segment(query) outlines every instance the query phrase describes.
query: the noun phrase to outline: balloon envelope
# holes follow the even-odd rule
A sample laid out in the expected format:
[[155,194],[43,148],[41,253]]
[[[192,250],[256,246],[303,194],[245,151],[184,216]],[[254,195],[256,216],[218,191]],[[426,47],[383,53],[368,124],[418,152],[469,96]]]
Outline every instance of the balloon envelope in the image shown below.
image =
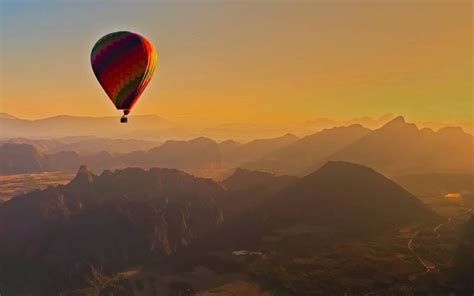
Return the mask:
[[91,52],[91,63],[94,74],[105,91],[118,110],[130,110],[136,102],[149,82],[157,65],[157,55],[153,46],[148,40],[136,33],[124,31],[120,31],[105,35],[96,42]]

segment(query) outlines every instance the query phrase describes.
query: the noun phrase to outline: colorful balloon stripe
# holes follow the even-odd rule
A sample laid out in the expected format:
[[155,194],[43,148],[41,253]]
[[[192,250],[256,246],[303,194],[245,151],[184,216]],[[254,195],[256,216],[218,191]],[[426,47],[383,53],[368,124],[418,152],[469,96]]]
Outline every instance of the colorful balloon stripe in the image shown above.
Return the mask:
[[152,44],[143,37],[135,33],[123,31],[108,34],[99,39],[94,46],[91,52],[91,64],[95,75],[103,88],[118,110],[130,110],[138,99],[149,82],[156,68],[158,58],[155,50]]

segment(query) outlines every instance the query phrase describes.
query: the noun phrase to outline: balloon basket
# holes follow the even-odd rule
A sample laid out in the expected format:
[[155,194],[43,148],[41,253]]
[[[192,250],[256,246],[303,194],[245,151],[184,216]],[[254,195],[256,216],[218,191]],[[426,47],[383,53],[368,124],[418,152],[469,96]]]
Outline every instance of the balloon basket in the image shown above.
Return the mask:
[[121,123],[127,123],[128,122],[128,118],[126,116],[122,116],[120,120]]

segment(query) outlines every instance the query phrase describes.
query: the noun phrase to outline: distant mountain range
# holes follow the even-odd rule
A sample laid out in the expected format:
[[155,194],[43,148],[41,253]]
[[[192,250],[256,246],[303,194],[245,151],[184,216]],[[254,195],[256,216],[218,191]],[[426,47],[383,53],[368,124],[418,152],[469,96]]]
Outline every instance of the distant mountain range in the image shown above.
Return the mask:
[[42,119],[32,120],[21,119],[7,113],[0,113],[0,139],[17,138],[46,139],[75,136],[91,136],[111,138],[129,138],[164,141],[171,139],[180,140],[188,140],[200,136],[209,137],[221,141],[229,138],[247,142],[255,138],[272,138],[291,131],[298,134],[310,134],[324,129],[343,125],[360,124],[372,128],[376,128],[391,119],[393,115],[387,114],[377,119],[366,117],[344,120],[333,120],[322,118],[296,124],[285,125],[279,124],[258,125],[249,123],[208,124],[198,123],[173,122],[156,115],[132,115],[127,125],[119,123],[118,117],[94,117],[62,115]]
[[265,139],[259,139],[251,141],[245,144],[241,144],[231,140],[220,143],[219,146],[222,156],[222,162],[229,165],[238,166],[247,162],[259,159],[272,152],[287,146],[299,140],[299,138],[292,134],[287,134],[280,137]]
[[208,138],[201,137],[187,141],[167,141],[162,145],[144,152],[134,152],[117,156],[116,160],[124,166],[135,166],[149,168],[154,167],[177,168],[187,170],[206,168],[219,167],[221,162],[218,144],[214,141]]
[[[248,243],[253,240],[245,240],[249,233],[260,235],[259,229],[268,231],[301,226],[315,227],[354,236],[364,236],[401,227],[408,224],[437,219],[435,215],[412,195],[393,182],[374,171],[363,166],[340,162],[329,162],[317,171],[303,178],[274,176],[266,173],[238,170],[230,177],[219,184],[209,179],[197,178],[177,170],[163,169],[144,170],[136,168],[105,172],[95,175],[85,167],[80,168],[75,178],[68,184],[18,196],[0,205],[0,257],[2,261],[0,272],[0,283],[8,283],[8,291],[25,294],[41,287],[45,291],[35,290],[39,294],[47,294],[61,286],[81,286],[90,265],[99,266],[108,272],[116,272],[130,266],[163,259],[184,249],[192,251],[194,240],[206,241],[211,245],[239,242]],[[226,216],[233,216],[231,223],[226,224]]]
[[465,172],[474,170],[474,137],[459,128],[444,128],[436,132],[429,129],[419,129],[413,124],[406,123],[403,117],[397,117],[382,127],[368,134],[333,154],[319,163],[314,164],[305,171],[310,172],[328,160],[338,160],[362,164],[373,168],[387,175],[395,175],[424,172]]
[[[216,177],[215,171],[223,172],[238,167],[279,174],[304,176],[317,169],[326,162],[331,160],[352,162],[368,166],[390,176],[426,173],[472,173],[474,169],[474,137],[458,128],[444,128],[436,132],[428,129],[419,129],[413,124],[406,123],[403,117],[397,117],[382,127],[373,131],[358,124],[327,129],[302,138],[289,134],[280,137],[254,140],[244,144],[231,140],[219,143],[209,138],[201,137],[185,141],[167,141],[160,146],[154,146],[157,142],[136,140],[112,140],[97,138],[68,138],[56,140],[39,140],[17,139],[5,141],[7,145],[0,146],[0,150],[4,151],[0,156],[0,174],[13,174],[28,171],[28,161],[32,160],[30,172],[50,170],[77,170],[81,164],[86,164],[95,171],[133,166],[146,168],[157,167],[176,168],[199,175]],[[14,153],[13,143],[30,143],[39,149],[24,148]],[[21,168],[16,170],[15,163],[21,164]],[[79,153],[92,152],[88,156]],[[142,150],[130,152],[134,148]],[[42,158],[39,165],[37,158]]]
[[[156,115],[131,115],[128,124],[119,124],[119,117],[96,117],[60,115],[42,119],[30,120],[22,119],[6,113],[0,113],[0,140],[13,138],[46,139],[81,136],[91,137],[151,140],[163,142],[170,139],[179,140],[187,140],[198,137],[208,137],[220,142],[229,139],[233,139],[240,142],[247,142],[257,138],[274,138],[287,133],[292,133],[300,136],[304,136],[335,127],[347,126],[358,124],[370,129],[377,129],[397,117],[393,114],[385,114],[377,118],[367,117],[368,116],[349,119],[334,119],[322,117],[318,117],[310,120],[292,123],[280,123],[276,122],[264,124],[246,123],[213,123],[178,121],[168,120]],[[448,126],[461,126],[467,131],[472,133],[472,123],[466,122],[459,122],[459,124],[447,123],[437,123],[418,123],[418,126],[439,129]]]
[[251,169],[268,171],[283,174],[304,175],[313,171],[326,162],[332,160],[345,161],[365,165],[391,176],[416,173],[441,172],[472,172],[474,168],[474,137],[459,128],[444,128],[436,132],[429,129],[419,129],[413,124],[406,123],[403,117],[397,117],[377,130],[371,131],[359,125],[329,129],[303,138],[296,142],[257,161],[242,165]]
[[26,144],[33,145],[40,153],[55,153],[63,151],[73,151],[82,155],[94,154],[104,151],[111,153],[125,153],[140,150],[147,150],[160,145],[161,143],[156,141],[152,141],[132,139],[119,139],[103,138],[92,136],[79,136],[75,137],[66,137],[51,139],[39,139],[17,138],[13,138],[4,140],[0,140],[0,145],[5,143],[20,144]]
[[[82,141],[78,142],[59,144],[51,140],[26,140],[8,141],[0,146],[0,175],[59,170],[67,171],[76,170],[82,165],[86,164],[96,171],[107,169],[130,167],[136,167],[149,168],[153,167],[176,168],[192,172],[203,169],[217,169],[221,167],[234,167],[245,161],[257,159],[276,148],[284,146],[298,139],[295,135],[286,135],[273,139],[255,140],[245,144],[228,141],[219,144],[213,140],[203,137],[197,138],[187,141],[167,141],[163,145],[144,151],[136,151],[125,153],[111,153],[104,151],[82,155],[72,150],[78,147],[80,151],[92,151],[108,145],[115,146],[115,150],[120,149],[124,150],[129,147],[145,148],[154,144],[153,142],[134,140],[115,140],[95,139],[85,140],[90,143],[90,147]],[[35,148],[38,144],[41,148],[48,144],[50,148],[42,148],[48,152],[44,153]],[[60,147],[72,148],[71,150],[55,152]],[[38,164],[37,158],[42,158]],[[18,143],[31,143],[32,145]]]
[[149,130],[160,131],[168,136],[172,135],[172,131],[175,127],[172,123],[156,115],[137,115],[126,125],[120,123],[117,117],[87,117],[63,115],[43,119],[33,120],[26,120],[17,118],[8,114],[3,113],[0,117],[0,134],[2,138],[16,138],[20,137],[37,139],[42,138],[53,138],[77,136],[119,137],[128,138],[134,138],[134,132],[144,132]]
[[333,127],[344,126],[348,126],[356,124],[359,124],[363,126],[371,129],[375,129],[379,128],[388,122],[396,117],[394,114],[388,113],[376,118],[367,117],[367,116],[363,117],[355,118],[347,120],[335,120],[328,118],[320,117],[322,118],[317,118],[310,120],[306,122],[307,127],[313,130],[319,130],[328,129]]
[[279,174],[301,175],[303,171],[311,165],[318,163],[327,158],[336,151],[341,149],[370,133],[370,130],[357,124],[344,127],[339,127],[327,129],[322,131],[302,138],[279,149],[275,149],[271,152],[256,161],[244,163],[243,167],[256,170],[267,171]]

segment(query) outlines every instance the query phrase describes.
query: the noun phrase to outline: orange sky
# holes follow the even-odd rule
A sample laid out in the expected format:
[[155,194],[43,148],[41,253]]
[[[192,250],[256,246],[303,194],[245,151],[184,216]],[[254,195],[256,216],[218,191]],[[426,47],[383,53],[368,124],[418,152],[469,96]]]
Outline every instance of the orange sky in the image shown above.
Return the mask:
[[0,111],[26,118],[38,118],[61,114],[104,116],[119,114],[96,81],[89,64],[89,51],[95,41],[107,32],[123,29],[140,32],[154,43],[159,53],[158,71],[131,114],[158,114],[170,119],[203,122],[293,123],[320,116],[345,118],[368,115],[373,117],[389,112],[406,116],[409,121],[471,122],[473,115],[472,84],[472,5],[470,1],[421,1],[357,1],[279,2],[267,1],[228,3],[196,2],[106,1],[97,5],[90,1],[78,1],[73,3],[8,1],[2,1],[1,36],[1,86]]

